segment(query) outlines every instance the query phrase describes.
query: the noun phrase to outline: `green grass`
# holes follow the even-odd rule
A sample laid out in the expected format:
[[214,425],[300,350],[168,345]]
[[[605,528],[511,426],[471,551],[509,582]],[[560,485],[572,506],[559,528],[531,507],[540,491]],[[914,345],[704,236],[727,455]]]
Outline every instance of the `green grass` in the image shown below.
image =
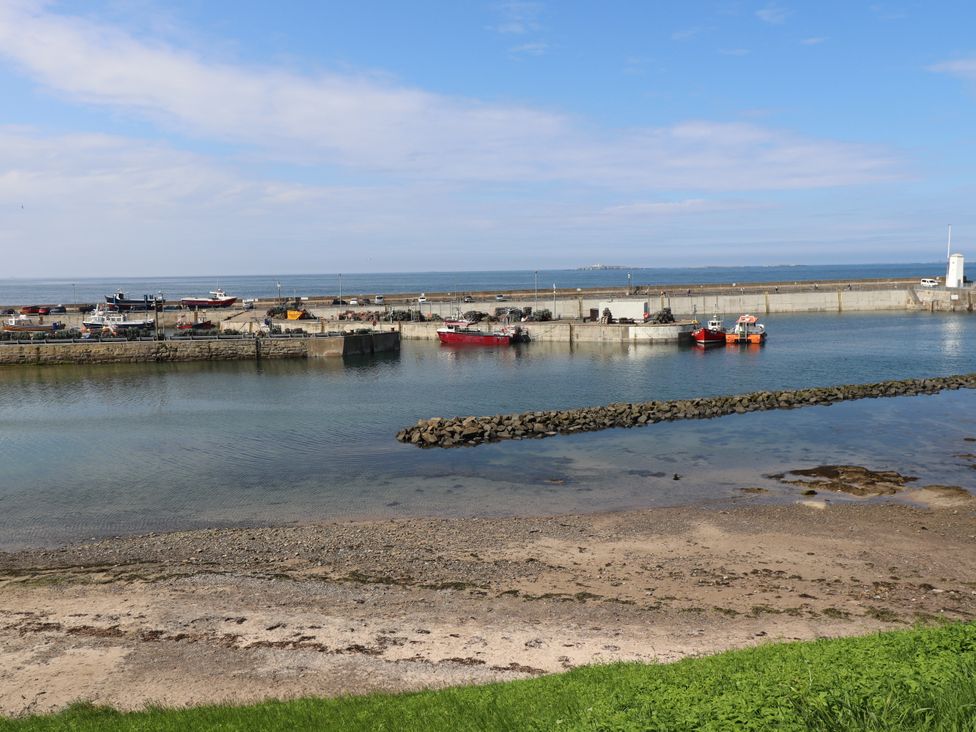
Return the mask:
[[212,706],[178,710],[154,709],[127,714],[80,704],[56,715],[0,721],[2,732],[34,730],[304,730],[450,730],[760,730],[976,730],[976,624],[957,624],[855,638],[766,646],[663,665],[620,664],[582,668],[563,674],[516,682],[407,694],[271,702],[245,707]]

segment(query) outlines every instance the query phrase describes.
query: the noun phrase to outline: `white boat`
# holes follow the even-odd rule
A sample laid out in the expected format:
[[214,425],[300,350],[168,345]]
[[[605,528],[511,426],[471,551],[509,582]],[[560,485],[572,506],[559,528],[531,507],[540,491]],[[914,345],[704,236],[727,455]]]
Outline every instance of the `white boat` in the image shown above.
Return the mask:
[[114,331],[121,330],[143,329],[152,328],[156,321],[152,318],[133,318],[126,312],[107,312],[98,308],[84,318],[83,324],[88,330],[98,331],[105,329]]

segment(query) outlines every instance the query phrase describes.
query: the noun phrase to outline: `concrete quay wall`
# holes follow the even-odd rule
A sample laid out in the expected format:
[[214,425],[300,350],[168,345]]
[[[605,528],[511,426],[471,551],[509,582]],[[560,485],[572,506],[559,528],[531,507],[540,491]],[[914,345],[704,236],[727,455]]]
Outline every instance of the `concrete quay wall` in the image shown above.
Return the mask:
[[212,361],[296,358],[328,358],[399,350],[400,334],[388,333],[350,335],[330,338],[258,338],[195,340],[92,342],[0,343],[0,365],[26,364],[30,365]]
[[[544,341],[570,343],[677,343],[689,338],[694,326],[689,322],[679,322],[671,324],[608,324],[550,321],[522,323],[522,328],[527,331],[532,341]],[[438,340],[437,329],[443,325],[439,322],[411,322],[405,321],[393,324],[398,327],[403,338],[413,340]]]
[[343,312],[368,312],[412,309],[446,318],[455,316],[459,307],[462,312],[471,310],[492,313],[499,307],[549,309],[557,320],[579,320],[590,317],[590,311],[608,303],[612,312],[614,303],[630,303],[647,302],[652,313],[668,306],[676,316],[693,316],[699,318],[716,313],[730,316],[748,312],[758,314],[910,310],[919,308],[921,302],[937,310],[968,310],[976,297],[971,289],[923,288],[906,284],[868,286],[862,284],[851,288],[841,285],[799,289],[748,286],[718,290],[699,288],[681,288],[639,295],[610,295],[584,292],[573,294],[562,292],[555,298],[514,297],[503,301],[488,299],[459,304],[449,298],[437,298],[425,303],[389,304],[382,306],[337,306],[314,304],[308,307],[313,316],[332,322]]

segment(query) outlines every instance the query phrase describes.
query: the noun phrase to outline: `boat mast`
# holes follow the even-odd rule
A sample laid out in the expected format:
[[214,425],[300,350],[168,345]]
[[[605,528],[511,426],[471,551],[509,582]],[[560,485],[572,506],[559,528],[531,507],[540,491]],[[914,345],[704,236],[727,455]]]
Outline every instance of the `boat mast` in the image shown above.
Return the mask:
[[949,224],[948,227],[947,255],[947,262],[950,258],[951,254],[951,224]]

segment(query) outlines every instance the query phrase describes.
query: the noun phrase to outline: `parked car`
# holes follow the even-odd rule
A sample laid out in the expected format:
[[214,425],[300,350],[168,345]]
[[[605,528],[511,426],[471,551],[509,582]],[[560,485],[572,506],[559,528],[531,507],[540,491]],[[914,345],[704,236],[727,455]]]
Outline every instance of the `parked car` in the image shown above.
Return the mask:
[[50,313],[65,313],[66,309],[64,305],[59,304],[50,308]]
[[418,304],[428,303],[428,299],[424,296],[420,296],[417,300]]
[[38,314],[40,309],[39,306],[33,305],[35,306],[24,306],[20,308],[20,313],[25,315]]
[[4,315],[13,315],[16,313],[15,309],[11,308],[7,308],[2,311],[3,316]]
[[373,299],[373,303],[377,305],[384,305],[385,303],[385,299],[383,295],[376,295]]
[[473,296],[467,295],[463,297],[463,302],[466,303],[470,303],[474,302]]
[[357,306],[360,304],[358,299],[354,298],[351,298],[347,303],[351,306]]
[[503,294],[496,294],[495,296],[495,300],[498,301],[504,301],[508,300],[508,296]]
[[344,300],[340,300],[339,298],[334,298],[331,303],[333,305],[346,305],[350,304],[348,302]]
[[96,306],[92,304],[82,304],[77,307],[79,313],[89,313],[95,310]]
[[940,284],[937,279],[927,278],[922,278],[920,281],[920,285],[923,287],[927,287],[929,288],[936,287]]

